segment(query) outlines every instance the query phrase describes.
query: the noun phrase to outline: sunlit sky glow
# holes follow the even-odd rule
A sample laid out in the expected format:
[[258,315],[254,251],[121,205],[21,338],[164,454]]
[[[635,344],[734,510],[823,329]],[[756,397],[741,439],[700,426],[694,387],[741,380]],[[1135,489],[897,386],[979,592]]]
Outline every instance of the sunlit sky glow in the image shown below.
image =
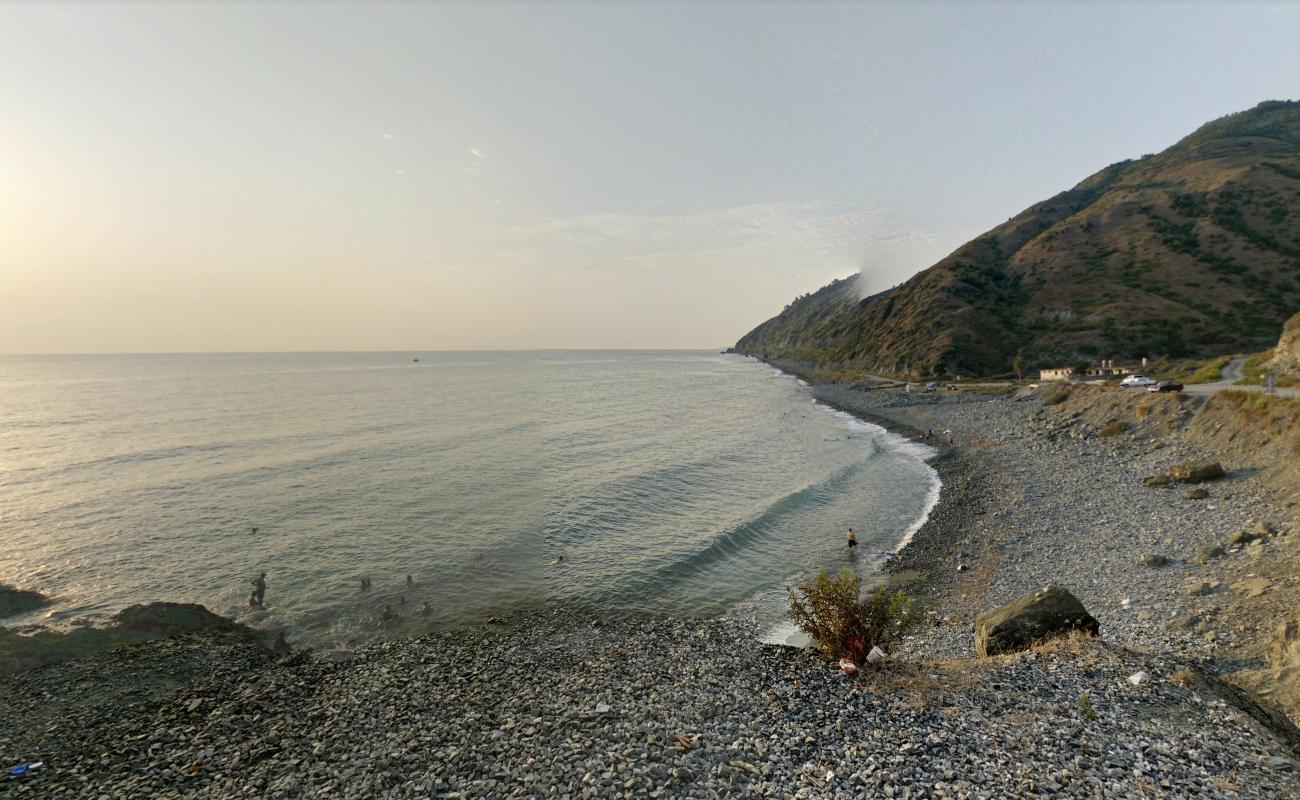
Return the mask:
[[725,346],[797,295],[861,268],[871,290],[894,285],[980,232],[1114,161],[1160,150],[1215,116],[1300,93],[1300,4],[658,4],[0,4],[0,353],[684,347]]

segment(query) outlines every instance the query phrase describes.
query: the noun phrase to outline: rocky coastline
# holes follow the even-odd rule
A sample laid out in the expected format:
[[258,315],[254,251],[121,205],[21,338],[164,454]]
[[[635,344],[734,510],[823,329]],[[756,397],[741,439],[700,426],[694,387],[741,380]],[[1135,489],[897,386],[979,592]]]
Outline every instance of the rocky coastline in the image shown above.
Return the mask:
[[[888,566],[893,579],[928,603],[932,622],[880,666],[846,679],[817,653],[759,644],[748,620],[599,619],[574,613],[538,611],[490,625],[361,648],[277,656],[263,646],[199,633],[105,652],[0,678],[0,753],[10,764],[44,762],[41,771],[0,783],[0,793],[36,797],[842,797],[1294,797],[1300,794],[1296,728],[1256,687],[1231,676],[1267,672],[1267,641],[1278,607],[1296,601],[1295,587],[1264,568],[1294,550],[1294,509],[1278,502],[1253,465],[1233,463],[1200,501],[1142,485],[1142,477],[1188,459],[1215,456],[1201,445],[1148,427],[1102,438],[1083,413],[1045,403],[1041,393],[944,392],[935,397],[857,386],[813,386],[816,398],[907,435],[951,427],[955,443],[937,442],[944,494],[925,526]],[[973,616],[1049,582],[1067,585],[1101,624],[1101,639],[1063,639],[1022,653],[982,659],[973,656]],[[1197,553],[1261,524],[1277,532],[1198,565]],[[1177,418],[1178,409],[1151,416],[1151,426]]]

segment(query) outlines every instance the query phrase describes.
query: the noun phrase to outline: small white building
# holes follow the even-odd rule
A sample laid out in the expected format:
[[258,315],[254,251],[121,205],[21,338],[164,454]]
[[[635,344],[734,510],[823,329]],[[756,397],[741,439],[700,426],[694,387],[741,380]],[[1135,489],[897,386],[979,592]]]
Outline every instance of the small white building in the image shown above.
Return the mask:
[[1074,367],[1046,369],[1040,371],[1040,381],[1070,381],[1076,373]]

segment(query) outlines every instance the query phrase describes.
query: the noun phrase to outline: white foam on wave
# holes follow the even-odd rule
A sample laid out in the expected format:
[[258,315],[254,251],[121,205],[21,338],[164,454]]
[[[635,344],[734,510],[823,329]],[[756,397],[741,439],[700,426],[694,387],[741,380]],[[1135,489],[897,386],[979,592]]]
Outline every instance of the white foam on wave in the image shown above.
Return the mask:
[[[900,453],[915,459],[925,468],[929,483],[921,514],[904,532],[894,549],[894,555],[902,551],[928,521],[941,496],[942,482],[938,473],[928,462],[939,454],[936,448],[891,431],[880,425],[863,420],[848,412],[824,405],[813,397],[810,404],[823,408],[837,418],[852,432],[867,434],[884,449]],[[758,636],[759,643],[799,647],[806,647],[812,640],[787,619],[768,626]],[[775,376],[794,377],[804,387],[809,386],[803,380],[776,369]]]
[[942,483],[936,471],[927,465],[932,478],[927,494],[923,511],[919,518],[907,529],[895,548],[895,553],[901,552],[903,548],[909,545],[916,534],[928,521],[931,514],[938,503],[941,495]]
[[784,621],[776,623],[759,634],[758,641],[763,644],[787,646],[802,648],[808,646],[812,639],[796,627],[792,622]]
[[924,464],[929,480],[929,484],[921,515],[906,530],[894,549],[895,553],[899,552],[908,545],[928,520],[941,497],[942,483],[938,473],[927,463],[938,454],[938,450],[932,447],[891,431],[879,425],[860,419],[846,411],[825,407],[830,412],[844,423],[846,427],[852,431],[869,433],[885,449],[901,453],[916,459]]

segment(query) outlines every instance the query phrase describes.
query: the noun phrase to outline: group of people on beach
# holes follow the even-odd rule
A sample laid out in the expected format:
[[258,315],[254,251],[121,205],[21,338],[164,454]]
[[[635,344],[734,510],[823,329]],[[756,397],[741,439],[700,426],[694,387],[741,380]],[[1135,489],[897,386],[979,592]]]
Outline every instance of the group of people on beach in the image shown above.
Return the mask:
[[[955,436],[953,432],[950,428],[946,428],[942,431],[942,435],[950,445],[954,443]],[[923,438],[926,440],[930,440],[934,438],[933,428],[927,427]]]

